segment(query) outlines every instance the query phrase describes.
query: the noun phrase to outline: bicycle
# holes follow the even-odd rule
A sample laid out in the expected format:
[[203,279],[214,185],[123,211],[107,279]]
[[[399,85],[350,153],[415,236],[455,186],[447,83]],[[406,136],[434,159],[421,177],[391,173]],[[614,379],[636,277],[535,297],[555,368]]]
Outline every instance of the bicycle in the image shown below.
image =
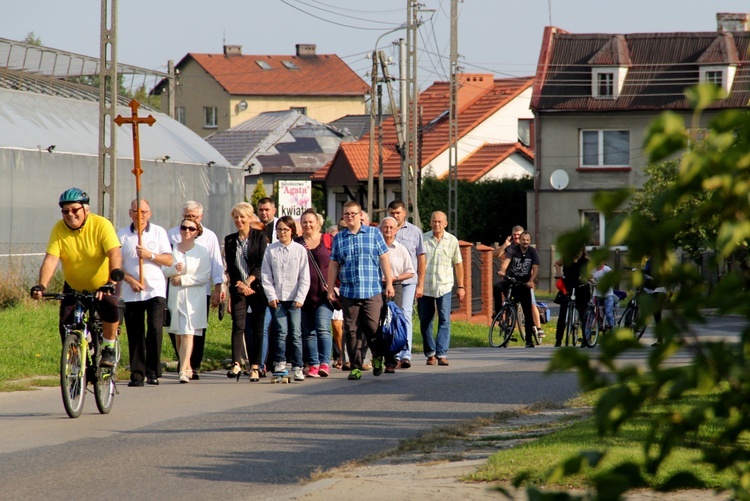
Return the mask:
[[[489,339],[489,343],[491,347],[506,347],[510,341],[515,341],[518,339],[511,337],[517,324],[521,340],[525,342],[524,324],[519,319],[519,309],[520,303],[515,302],[515,287],[526,286],[514,278],[505,276],[505,279],[510,282],[510,288],[502,305],[494,317],[490,326],[488,335]],[[534,333],[534,344],[539,345],[539,338]]]
[[103,336],[102,322],[94,308],[97,292],[114,293],[115,284],[107,284],[95,292],[79,292],[45,293],[41,296],[46,299],[59,300],[72,297],[75,301],[72,323],[64,324],[65,336],[60,361],[60,381],[63,404],[69,418],[78,418],[82,412],[89,380],[92,384],[97,410],[102,414],[108,414],[112,408],[115,394],[117,394],[116,381],[116,367],[120,360],[119,331],[115,341],[115,362],[113,367],[103,367],[99,366]]
[[[639,287],[637,287],[634,292],[633,296],[627,304],[623,313],[617,322],[618,328],[625,328],[631,330],[635,339],[640,340],[646,329],[646,324],[645,319],[641,318],[639,308],[638,299],[643,290]],[[625,267],[626,270],[633,272],[636,268]],[[645,278],[650,279],[646,274]]]
[[569,295],[567,297],[567,304],[566,321],[564,335],[564,342],[565,346],[571,345],[575,347],[578,341],[578,331],[581,326],[578,311],[576,307],[576,299],[575,292],[576,288],[573,288]]
[[[606,328],[605,315],[605,307],[602,300],[606,298],[593,296],[595,285],[592,283],[592,293],[591,300],[587,308],[584,323],[584,340],[586,345],[592,348],[596,346],[600,337],[606,333],[613,331],[614,325]],[[622,291],[614,290],[615,298],[613,306],[613,316],[617,318],[617,313],[619,301],[625,298],[627,294]]]

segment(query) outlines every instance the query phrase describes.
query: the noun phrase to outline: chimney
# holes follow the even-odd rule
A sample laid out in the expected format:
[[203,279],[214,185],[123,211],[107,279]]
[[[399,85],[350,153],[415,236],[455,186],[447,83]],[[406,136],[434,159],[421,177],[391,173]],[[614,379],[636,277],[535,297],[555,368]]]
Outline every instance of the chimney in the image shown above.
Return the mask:
[[750,14],[744,13],[717,13],[717,31],[722,32],[743,32],[750,31]]
[[316,56],[316,44],[296,44],[296,55],[299,57],[312,57]]
[[241,56],[242,54],[242,46],[240,45],[226,45],[225,43],[224,48],[224,55],[228,57],[233,56]]
[[490,91],[494,86],[494,74],[478,74],[460,73],[458,77],[457,110],[460,112],[475,101],[476,99]]

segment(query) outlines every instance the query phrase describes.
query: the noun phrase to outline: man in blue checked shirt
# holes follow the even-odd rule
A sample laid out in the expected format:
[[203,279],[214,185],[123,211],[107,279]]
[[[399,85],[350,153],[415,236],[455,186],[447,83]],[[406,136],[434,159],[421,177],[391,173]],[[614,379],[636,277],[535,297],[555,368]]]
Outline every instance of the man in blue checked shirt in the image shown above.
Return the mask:
[[[384,372],[386,353],[382,352],[381,345],[375,338],[383,301],[382,296],[383,290],[388,298],[394,296],[388,250],[379,228],[362,225],[361,217],[361,207],[356,201],[349,201],[344,206],[343,217],[346,227],[335,236],[331,253],[331,261],[328,272],[328,284],[334,284],[340,279],[340,298],[344,319],[344,331],[348,354],[352,367],[348,380],[360,380],[362,373],[363,355],[362,344],[357,335],[358,331],[363,333],[373,353],[372,364],[374,376],[378,376]],[[336,298],[332,285],[327,293],[332,303]]]

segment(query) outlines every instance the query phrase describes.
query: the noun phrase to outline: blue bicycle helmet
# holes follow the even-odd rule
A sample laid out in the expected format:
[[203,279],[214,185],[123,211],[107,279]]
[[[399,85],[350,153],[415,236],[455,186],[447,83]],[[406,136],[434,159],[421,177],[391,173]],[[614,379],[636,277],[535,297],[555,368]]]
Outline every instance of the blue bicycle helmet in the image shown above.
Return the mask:
[[60,195],[59,202],[59,206],[61,207],[65,204],[71,203],[75,203],[88,204],[90,200],[87,193],[78,188],[73,187],[65,191]]

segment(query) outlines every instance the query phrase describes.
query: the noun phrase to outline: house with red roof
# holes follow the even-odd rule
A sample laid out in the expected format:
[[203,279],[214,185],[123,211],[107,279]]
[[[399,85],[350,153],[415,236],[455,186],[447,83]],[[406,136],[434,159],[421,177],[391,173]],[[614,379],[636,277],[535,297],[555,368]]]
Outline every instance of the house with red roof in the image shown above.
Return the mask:
[[[534,171],[533,134],[532,114],[529,109],[533,81],[532,77],[496,79],[490,74],[460,74],[457,98],[458,128],[458,178],[473,181],[513,177],[532,176]],[[348,200],[355,200],[366,207],[369,166],[369,132],[355,142],[341,144],[332,162],[311,176],[314,182],[325,187],[327,195],[327,216],[336,221],[340,218],[343,206]],[[422,119],[420,155],[421,176],[430,175],[440,178],[448,176],[449,122],[448,116],[450,91],[449,82],[436,82],[418,96]],[[383,124],[382,155],[384,194],[383,208],[392,200],[401,198],[401,157],[397,148],[398,143],[393,117],[388,117]],[[379,181],[379,154],[375,152],[375,187]],[[377,207],[377,195],[373,194],[375,202],[372,206]]]
[[[176,119],[202,137],[231,128],[264,112],[294,110],[320,122],[327,123],[349,114],[361,114],[365,112],[365,100],[370,88],[356,73],[337,56],[332,54],[317,54],[315,44],[297,44],[295,55],[243,55],[240,45],[225,45],[223,54],[188,53],[176,66],[176,83],[174,95]],[[153,93],[162,95],[170,90],[165,78],[154,88]],[[162,108],[166,111],[168,99],[162,96]]]
[[[533,90],[531,105],[535,118],[537,180],[534,192],[527,198],[528,224],[542,261],[539,275],[541,288],[550,288],[551,263],[555,258],[553,246],[561,232],[589,224],[593,231],[590,246],[601,246],[616,225],[593,207],[592,197],[595,192],[642,186],[645,181],[646,157],[642,149],[649,124],[667,109],[683,117],[691,135],[700,139],[707,124],[720,109],[747,109],[750,99],[750,14],[717,14],[718,30],[713,32],[610,34],[600,33],[574,34],[556,27],[545,28]],[[685,94],[686,89],[702,83],[711,83],[722,88],[727,94],[703,112],[698,123],[692,123],[693,110]]]

